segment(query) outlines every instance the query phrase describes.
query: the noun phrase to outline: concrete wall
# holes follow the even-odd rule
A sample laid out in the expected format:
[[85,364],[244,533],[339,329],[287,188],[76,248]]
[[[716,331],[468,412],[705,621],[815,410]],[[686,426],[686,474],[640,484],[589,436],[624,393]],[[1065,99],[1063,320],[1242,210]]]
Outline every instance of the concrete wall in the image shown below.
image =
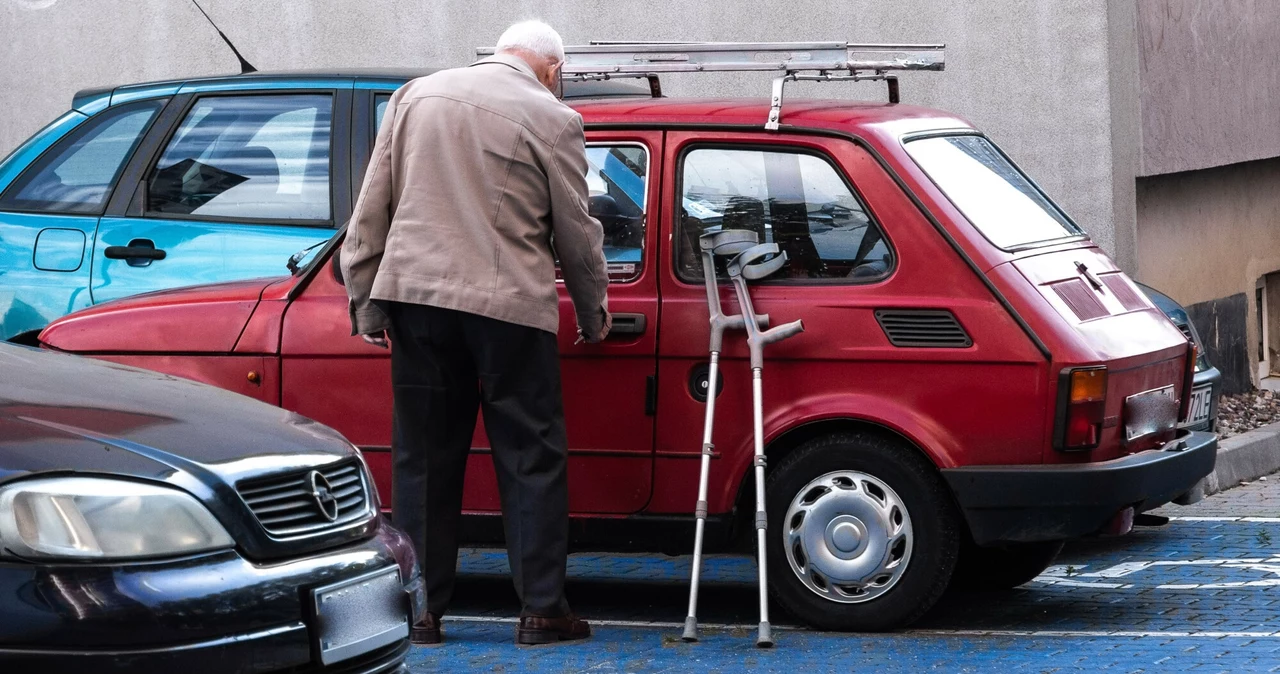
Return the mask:
[[[1256,362],[1257,321],[1254,291],[1257,278],[1280,270],[1280,158],[1188,172],[1141,178],[1137,181],[1138,254],[1142,281],[1164,292],[1186,306],[1231,300],[1233,311],[1244,311],[1243,320],[1226,322],[1215,329],[1223,333],[1222,344],[1246,344],[1251,360]],[[1196,322],[1203,335],[1210,328]],[[1232,298],[1242,295],[1249,301],[1241,303]],[[1244,330],[1244,335],[1230,334]]]
[[1280,3],[1275,0],[1137,0],[1139,19],[1142,99],[1143,173],[1147,175],[1185,171],[1280,156]]
[[[1112,78],[1112,52],[1129,54],[1121,69],[1136,68],[1131,44],[1136,26],[1130,5],[1099,0],[872,0],[690,3],[682,0],[205,0],[203,5],[251,62],[261,69],[345,66],[417,66],[467,63],[477,45],[489,45],[511,21],[537,15],[557,26],[570,43],[598,39],[941,41],[948,44],[948,71],[903,78],[905,101],[952,110],[986,130],[1087,230],[1127,268],[1134,268],[1131,166],[1113,172],[1116,149],[1137,148],[1137,130],[1125,121],[1113,129],[1111,105],[1131,97],[1137,81],[1125,71]],[[0,121],[0,153],[12,147],[67,107],[74,90],[88,86],[234,71],[237,64],[194,7],[184,0],[0,0]],[[767,79],[761,76],[670,78],[665,85],[670,94],[767,95]],[[884,97],[880,86],[814,85],[800,90],[811,95]]]

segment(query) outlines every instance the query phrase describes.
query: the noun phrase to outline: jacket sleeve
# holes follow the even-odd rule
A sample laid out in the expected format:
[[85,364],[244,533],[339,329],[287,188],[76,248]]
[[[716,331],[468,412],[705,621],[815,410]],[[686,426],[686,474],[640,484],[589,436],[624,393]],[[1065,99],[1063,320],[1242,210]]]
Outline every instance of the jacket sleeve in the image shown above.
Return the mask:
[[575,308],[579,328],[586,334],[597,334],[603,329],[607,314],[607,295],[608,277],[603,251],[603,230],[601,224],[589,215],[586,175],[585,137],[581,115],[575,114],[561,131],[553,147],[548,169],[554,243],[565,283]]
[[349,299],[349,311],[352,327],[352,335],[377,333],[390,327],[389,319],[370,299],[373,284],[383,256],[393,214],[392,181],[391,170],[394,156],[392,131],[396,124],[398,91],[389,102],[372,151],[372,159],[366,171],[362,187],[349,222],[340,257],[342,274]]

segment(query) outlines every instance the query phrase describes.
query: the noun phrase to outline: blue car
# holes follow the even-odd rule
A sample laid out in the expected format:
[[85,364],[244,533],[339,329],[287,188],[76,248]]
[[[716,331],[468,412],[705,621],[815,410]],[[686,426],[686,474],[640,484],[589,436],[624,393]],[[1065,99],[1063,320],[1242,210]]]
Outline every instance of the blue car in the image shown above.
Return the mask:
[[[74,96],[71,109],[0,161],[0,340],[31,344],[44,325],[67,313],[116,298],[173,287],[278,275],[287,264],[300,265],[349,218],[384,110],[392,92],[408,80],[431,71],[348,71],[295,73],[262,73],[150,83],[81,91]],[[634,219],[643,214],[642,194],[633,189],[643,152],[633,157],[618,149],[590,148],[592,209],[606,226],[606,254],[620,268],[640,259]],[[569,83],[565,97],[650,96],[650,90],[619,82]]]

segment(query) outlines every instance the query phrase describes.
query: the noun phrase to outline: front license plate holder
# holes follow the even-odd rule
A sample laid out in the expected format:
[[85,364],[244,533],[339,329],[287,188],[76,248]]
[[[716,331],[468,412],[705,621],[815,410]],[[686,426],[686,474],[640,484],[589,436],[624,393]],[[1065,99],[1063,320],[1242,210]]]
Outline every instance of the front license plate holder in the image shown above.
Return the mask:
[[408,609],[398,565],[373,571],[354,578],[315,588],[310,591],[315,619],[313,640],[321,663],[325,666],[367,653],[408,637],[409,633]]

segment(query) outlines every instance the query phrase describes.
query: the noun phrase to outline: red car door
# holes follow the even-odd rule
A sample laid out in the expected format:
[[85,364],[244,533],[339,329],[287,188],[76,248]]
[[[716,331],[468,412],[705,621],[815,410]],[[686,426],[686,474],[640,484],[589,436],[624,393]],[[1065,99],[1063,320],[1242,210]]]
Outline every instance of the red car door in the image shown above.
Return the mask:
[[[904,436],[926,440],[931,429],[960,429],[969,446],[983,447],[986,462],[1015,462],[1023,449],[1041,437],[1044,410],[1028,392],[1040,387],[1037,368],[1025,366],[1026,350],[1008,345],[1006,335],[1018,332],[1008,315],[961,264],[869,152],[847,140],[803,134],[669,132],[665,184],[673,186],[662,204],[672,228],[673,252],[663,254],[662,305],[655,482],[661,485],[647,511],[654,513],[690,512],[696,499],[704,404],[695,398],[698,369],[708,360],[708,308],[696,246],[699,233],[717,227],[755,230],[762,241],[778,244],[790,260],[777,274],[750,286],[756,312],[767,313],[775,326],[802,318],[806,332],[765,349],[764,426],[767,443],[778,432],[829,419],[858,418],[899,430]],[[709,498],[711,513],[724,513],[733,506],[740,479],[748,473],[752,454],[751,378],[744,332],[728,332],[721,361],[723,391],[717,402]],[[971,348],[903,348],[891,343],[876,315],[883,312],[926,312],[949,311],[972,339]],[[988,405],[1003,411],[1001,433],[971,423]],[[725,313],[738,313],[737,299],[726,279],[719,287]],[[981,396],[964,395],[982,377],[1005,384]]]
[[[601,345],[577,344],[573,306],[561,285],[559,342],[569,448],[570,505],[572,513],[632,514],[647,505],[652,488],[654,413],[658,312],[656,256],[658,223],[646,216],[646,205],[657,201],[662,132],[589,133],[588,146],[591,211],[605,226],[610,278],[609,306],[614,315],[614,333]],[[390,504],[391,395],[389,353],[349,335],[346,292],[330,261],[287,308],[281,338],[282,406],[336,428],[364,451],[385,504]],[[497,512],[501,506],[483,423],[478,423],[466,477],[464,509],[471,512]]]

